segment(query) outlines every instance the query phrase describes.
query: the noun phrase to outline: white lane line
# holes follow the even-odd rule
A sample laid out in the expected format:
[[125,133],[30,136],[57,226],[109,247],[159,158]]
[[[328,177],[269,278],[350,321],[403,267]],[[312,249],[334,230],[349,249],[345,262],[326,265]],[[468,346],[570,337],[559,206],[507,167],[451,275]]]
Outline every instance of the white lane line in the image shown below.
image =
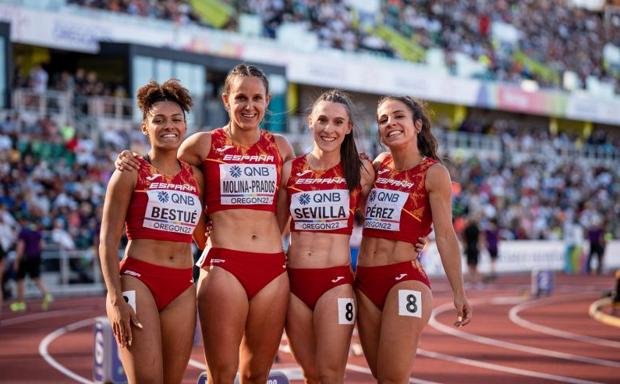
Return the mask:
[[4,327],[13,325],[26,323],[44,319],[49,318],[57,317],[71,313],[83,312],[87,310],[65,309],[63,310],[59,310],[44,312],[35,313],[27,315],[20,316],[0,321],[0,326]]
[[83,327],[94,324],[96,318],[89,318],[68,325],[60,328],[48,334],[39,344],[39,354],[44,358],[46,362],[66,376],[80,383],[87,384],[94,384],[93,382],[79,375],[65,367],[52,357],[48,352],[48,347],[54,340],[68,332],[70,332]]
[[602,383],[563,376],[550,374],[517,368],[485,362],[483,361],[469,359],[426,350],[418,348],[418,354],[426,357],[458,363],[496,371],[511,373],[517,375],[532,377],[574,384],[602,384]]
[[564,298],[552,300],[548,299],[522,303],[512,308],[509,312],[509,317],[512,322],[524,328],[553,336],[596,345],[613,348],[620,348],[620,342],[586,335],[577,334],[570,332],[561,330],[554,328],[531,322],[519,316],[519,313],[524,310],[548,304],[574,300],[574,297],[567,297],[569,298]]
[[[528,346],[490,338],[469,333],[459,330],[443,324],[437,321],[436,317],[442,313],[452,309],[453,307],[452,303],[446,303],[439,306],[433,310],[429,323],[432,327],[440,331],[460,338],[479,343],[532,354],[552,357],[565,360],[574,361],[590,364],[620,368],[620,362],[613,361],[590,357],[555,351],[541,348]],[[496,303],[500,302],[499,300],[479,299],[470,301],[471,305],[486,303],[484,302]]]

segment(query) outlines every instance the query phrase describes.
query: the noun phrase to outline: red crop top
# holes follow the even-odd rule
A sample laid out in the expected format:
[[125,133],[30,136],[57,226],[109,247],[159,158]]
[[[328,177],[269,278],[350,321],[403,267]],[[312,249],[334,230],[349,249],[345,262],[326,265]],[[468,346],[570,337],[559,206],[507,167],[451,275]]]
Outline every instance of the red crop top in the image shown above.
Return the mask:
[[380,164],[377,170],[377,177],[369,194],[366,203],[363,236],[382,238],[407,242],[415,244],[419,237],[424,237],[430,233],[432,224],[432,218],[429,199],[425,186],[426,171],[438,161],[425,157],[419,164],[408,170],[400,172],[394,169],[392,156],[388,155]]
[[181,161],[181,169],[175,176],[167,176],[157,173],[157,169],[144,159],[139,157],[140,164],[137,183],[131,199],[126,218],[126,231],[128,239],[147,239],[171,241],[191,243],[193,231],[197,224],[202,210],[198,187],[190,165]]
[[278,192],[283,162],[273,135],[265,131],[261,131],[258,142],[249,147],[235,145],[230,139],[222,127],[212,131],[211,138],[212,142],[210,150],[207,156],[203,161],[203,170],[206,185],[205,202],[208,214],[225,209],[246,209],[271,211],[275,213]]
[[290,232],[301,231],[323,232],[343,234],[352,234],[354,212],[361,192],[359,185],[353,192],[349,192],[341,163],[327,170],[321,171],[311,169],[305,155],[293,159],[291,171],[287,184],[287,192],[291,217]]

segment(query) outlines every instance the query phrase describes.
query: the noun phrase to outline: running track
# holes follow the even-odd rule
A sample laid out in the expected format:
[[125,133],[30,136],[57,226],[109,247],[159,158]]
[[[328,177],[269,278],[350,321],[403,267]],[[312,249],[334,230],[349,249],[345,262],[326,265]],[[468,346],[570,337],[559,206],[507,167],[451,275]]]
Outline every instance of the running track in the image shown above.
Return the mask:
[[[535,300],[528,299],[529,275],[503,276],[495,283],[482,288],[470,288],[467,293],[474,307],[474,320],[469,326],[458,329],[451,326],[454,316],[447,281],[433,280],[434,302],[434,314],[424,332],[412,374],[411,383],[475,383],[496,384],[519,383],[620,383],[620,329],[600,323],[589,317],[588,308],[604,291],[612,289],[615,282],[611,275],[601,277],[556,275],[555,293],[551,297]],[[58,299],[47,313],[38,311],[39,302],[30,302],[30,311],[16,316],[9,313],[6,303],[0,325],[0,383],[90,383],[92,378],[93,318],[104,314],[103,297]],[[361,352],[358,339],[354,335],[345,382],[350,383],[372,383],[373,381]],[[294,383],[301,375],[283,338],[279,354],[280,362],[273,367],[285,370]],[[191,361],[186,373],[184,383],[195,383],[199,373],[204,366],[200,346],[194,348]]]

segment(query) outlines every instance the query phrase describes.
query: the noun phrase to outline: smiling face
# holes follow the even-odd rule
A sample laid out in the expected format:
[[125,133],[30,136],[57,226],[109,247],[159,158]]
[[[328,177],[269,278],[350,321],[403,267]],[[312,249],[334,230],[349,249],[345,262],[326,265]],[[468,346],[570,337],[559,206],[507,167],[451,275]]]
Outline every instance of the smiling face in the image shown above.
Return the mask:
[[350,118],[346,108],[343,104],[329,101],[321,101],[316,103],[309,118],[309,126],[312,131],[315,145],[324,152],[339,151],[346,135],[351,132],[352,126]]
[[183,112],[179,104],[169,101],[161,101],[155,103],[148,112],[142,124],[142,130],[144,134],[148,135],[150,143],[153,148],[164,149],[172,149],[176,150],[180,145],[186,132],[186,124]]
[[227,91],[222,97],[225,106],[228,111],[230,120],[232,125],[243,130],[256,130],[263,118],[271,97],[266,92],[263,80],[257,77],[240,76],[236,76]]
[[377,111],[379,132],[381,141],[390,148],[394,148],[411,144],[417,147],[417,136],[423,126],[419,119],[414,123],[412,110],[404,103],[400,101],[391,99],[387,99],[386,101],[380,104]]

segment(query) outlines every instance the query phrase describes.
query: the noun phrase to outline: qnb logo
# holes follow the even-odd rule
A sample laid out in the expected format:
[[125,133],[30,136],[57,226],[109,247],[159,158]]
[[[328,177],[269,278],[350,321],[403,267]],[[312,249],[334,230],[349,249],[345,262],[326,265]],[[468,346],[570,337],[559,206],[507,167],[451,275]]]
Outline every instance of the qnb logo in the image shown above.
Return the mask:
[[377,192],[374,190],[373,189],[370,193],[368,198],[370,202],[374,202],[376,198]]
[[164,191],[161,191],[157,193],[157,197],[160,202],[162,203],[166,203],[168,202],[170,198],[168,192]]
[[311,199],[309,194],[305,193],[299,196],[299,202],[301,205],[305,205],[309,204]]
[[232,167],[231,167],[229,172],[232,177],[237,178],[241,176],[242,172],[241,168],[238,166],[234,166]]

